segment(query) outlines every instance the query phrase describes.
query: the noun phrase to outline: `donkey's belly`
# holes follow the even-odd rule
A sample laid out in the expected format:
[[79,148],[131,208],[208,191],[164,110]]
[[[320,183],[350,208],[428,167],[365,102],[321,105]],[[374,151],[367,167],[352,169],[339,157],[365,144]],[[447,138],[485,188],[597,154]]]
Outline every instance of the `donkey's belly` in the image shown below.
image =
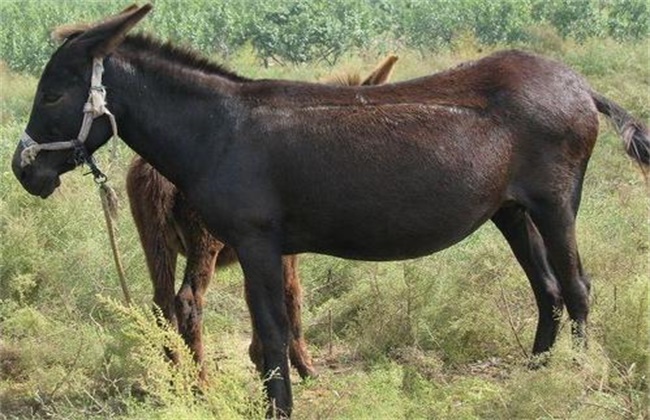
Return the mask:
[[446,248],[462,240],[473,232],[490,218],[497,208],[498,204],[468,202],[465,206],[455,205],[451,199],[449,204],[429,202],[429,205],[415,207],[392,205],[375,207],[370,211],[363,211],[354,207],[338,213],[326,214],[311,220],[300,219],[286,224],[284,249],[286,253],[311,252],[326,254],[349,259],[370,260],[396,260],[420,257]]
[[347,259],[371,261],[390,261],[417,258],[431,254],[449,247],[460,241],[473,232],[476,229],[442,237],[434,233],[430,235],[411,237],[384,237],[381,241],[367,240],[359,242],[357,238],[337,238],[340,240],[323,242],[316,241],[299,251],[288,251],[288,255],[300,252],[310,252],[329,255]]

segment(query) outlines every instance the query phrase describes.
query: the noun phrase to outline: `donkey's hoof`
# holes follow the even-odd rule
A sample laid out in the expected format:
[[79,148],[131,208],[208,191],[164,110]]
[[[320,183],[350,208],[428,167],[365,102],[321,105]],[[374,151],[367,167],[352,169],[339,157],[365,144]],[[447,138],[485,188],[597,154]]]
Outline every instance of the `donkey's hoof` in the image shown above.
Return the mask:
[[318,378],[319,374],[317,370],[311,366],[304,366],[300,367],[296,367],[300,376],[303,381],[306,380],[314,380]]

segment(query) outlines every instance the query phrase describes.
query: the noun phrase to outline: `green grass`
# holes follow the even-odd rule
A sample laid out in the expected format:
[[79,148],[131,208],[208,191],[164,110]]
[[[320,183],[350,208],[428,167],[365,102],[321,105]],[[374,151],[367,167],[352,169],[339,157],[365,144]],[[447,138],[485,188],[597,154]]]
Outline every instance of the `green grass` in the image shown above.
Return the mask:
[[[649,262],[648,187],[609,126],[604,122],[586,178],[578,226],[578,240],[584,264],[593,281],[589,350],[576,354],[571,348],[566,320],[549,366],[535,371],[526,368],[537,316],[529,284],[497,230],[488,224],[459,245],[424,259],[392,263],[360,263],[316,255],[302,255],[300,266],[305,289],[304,324],[321,377],[301,384],[294,375],[295,418],[462,418],[518,418],[635,419],[647,416],[649,338],[648,333]],[[0,67],[0,359],[0,418],[144,418],[159,419],[260,418],[263,411],[261,385],[246,354],[250,325],[244,301],[241,271],[236,267],[220,271],[210,287],[204,313],[209,385],[199,398],[193,394],[195,368],[188,362],[174,369],[159,354],[163,344],[185,351],[177,336],[158,329],[150,312],[151,288],[136,233],[127,209],[123,178],[132,153],[120,144],[117,161],[104,149],[98,156],[120,198],[119,242],[135,306],[129,310],[120,305],[121,293],[113,266],[96,186],[80,169],[64,176],[62,186],[48,201],[30,197],[14,179],[9,163],[18,137],[26,124],[37,79],[9,72],[5,66]],[[622,44],[610,40],[587,41],[579,46],[541,31],[529,47],[563,60],[585,75],[594,87],[646,121],[650,115],[650,78],[648,42]],[[336,68],[321,64],[262,67],[248,47],[233,55],[228,66],[247,76],[317,79],[338,71],[369,71],[381,57],[376,51],[350,51]],[[416,77],[490,52],[469,35],[458,38],[453,50],[436,55],[401,50],[394,77],[398,80]]]

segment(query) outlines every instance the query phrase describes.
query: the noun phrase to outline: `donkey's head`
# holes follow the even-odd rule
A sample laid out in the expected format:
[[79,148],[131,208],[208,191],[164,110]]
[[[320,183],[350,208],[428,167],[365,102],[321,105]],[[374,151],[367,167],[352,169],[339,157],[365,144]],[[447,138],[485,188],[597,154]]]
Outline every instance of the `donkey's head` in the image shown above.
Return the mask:
[[115,16],[93,25],[67,31],[65,41],[52,56],[45,68],[39,81],[28,123],[14,154],[12,168],[15,175],[29,193],[46,199],[60,184],[59,176],[89,159],[91,154],[109,139],[113,133],[112,116],[105,106],[105,92],[101,82],[104,58],[112,53],[124,39],[128,31],[152,9],[151,4],[139,8],[132,6]]

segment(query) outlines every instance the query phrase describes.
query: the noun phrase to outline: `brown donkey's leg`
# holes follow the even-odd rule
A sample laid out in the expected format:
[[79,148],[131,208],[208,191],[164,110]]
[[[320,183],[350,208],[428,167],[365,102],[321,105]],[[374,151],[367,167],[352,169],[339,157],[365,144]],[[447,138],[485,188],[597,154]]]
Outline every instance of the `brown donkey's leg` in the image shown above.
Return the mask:
[[289,349],[289,355],[292,365],[296,368],[303,379],[308,378],[316,378],[318,375],[312,364],[312,360],[307,348],[302,329],[302,290],[297,267],[298,255],[291,255],[283,257],[284,282],[285,292],[285,300],[291,333]]
[[214,271],[218,254],[224,245],[215,239],[197,222],[193,222],[194,218],[185,219],[183,229],[187,243],[187,260],[183,282],[175,300],[176,315],[178,322],[178,329],[185,342],[193,353],[195,361],[200,367],[200,376],[201,380],[206,380],[206,370],[204,364],[202,336],[202,315],[204,303],[204,295]]
[[[172,228],[168,222],[168,213],[172,208],[173,196],[169,188],[170,184],[140,157],[136,157],[133,161],[127,174],[126,185],[131,210],[145,256],[153,288],[153,301],[160,309],[164,318],[176,329],[177,323],[174,310],[175,272],[178,252],[176,248],[169,246],[169,235],[173,235]],[[166,349],[168,356],[175,361],[177,357]]]
[[[249,357],[251,361],[255,366],[256,370],[261,374],[263,374],[264,370],[263,352],[261,340],[258,334],[254,324],[252,321],[252,314],[251,312],[252,336],[251,342],[248,350],[249,352]],[[246,302],[250,312],[252,311],[251,306],[250,295],[247,287],[245,287],[245,296]]]
[[[152,229],[140,236],[143,247],[153,286],[153,302],[160,310],[163,316],[170,324],[173,329],[178,329],[178,324],[174,309],[175,281],[175,273],[177,258],[177,252],[166,245],[166,239],[162,231],[155,231]],[[166,348],[165,351],[170,359],[177,363],[177,355],[173,353]],[[137,216],[133,217],[137,220]]]
[[[297,270],[297,255],[289,255],[283,257],[283,269],[284,281],[285,303],[290,326],[290,332],[289,355],[291,363],[298,371],[301,378],[316,378],[318,374],[314,367],[303,335],[301,319],[302,291],[300,281]],[[252,340],[249,349],[249,355],[251,360],[255,365],[258,371],[262,372],[263,368],[263,356],[262,345],[257,331],[253,328]],[[246,288],[246,300],[250,307],[248,290]]]

